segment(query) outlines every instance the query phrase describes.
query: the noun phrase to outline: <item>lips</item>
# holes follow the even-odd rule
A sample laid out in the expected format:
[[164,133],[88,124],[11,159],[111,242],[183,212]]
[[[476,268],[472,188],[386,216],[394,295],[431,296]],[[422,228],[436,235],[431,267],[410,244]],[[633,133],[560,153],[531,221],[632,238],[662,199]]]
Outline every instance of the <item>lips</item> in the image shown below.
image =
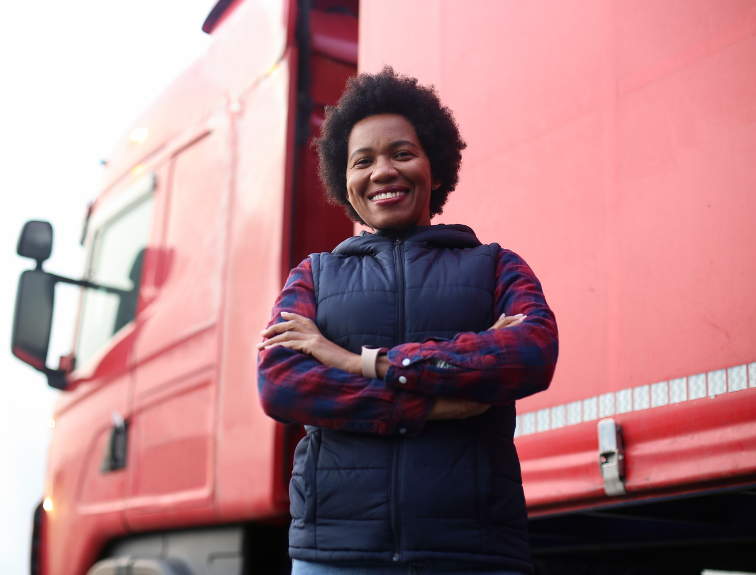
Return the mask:
[[409,193],[409,189],[401,186],[387,186],[373,191],[368,195],[368,199],[373,202],[401,197]]

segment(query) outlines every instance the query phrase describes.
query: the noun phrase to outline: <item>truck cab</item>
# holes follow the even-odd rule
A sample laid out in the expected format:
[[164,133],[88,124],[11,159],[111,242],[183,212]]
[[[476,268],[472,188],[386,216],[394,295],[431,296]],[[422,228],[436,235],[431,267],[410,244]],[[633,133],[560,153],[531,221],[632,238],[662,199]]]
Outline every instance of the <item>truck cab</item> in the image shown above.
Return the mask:
[[[139,573],[286,573],[287,486],[293,450],[303,430],[274,422],[263,414],[257,398],[255,347],[288,271],[311,252],[328,251],[355,230],[341,210],[322,202],[311,143],[323,121],[325,106],[336,102],[350,74],[376,69],[385,63],[436,88],[459,122],[468,143],[459,187],[436,222],[470,224],[483,242],[497,242],[523,256],[537,272],[560,326],[560,361],[550,391],[518,402],[516,438],[528,508],[530,541],[537,573],[699,574],[705,568],[756,571],[756,336],[754,197],[756,8],[752,3],[716,1],[482,2],[360,0],[220,0],[203,26],[214,38],[207,55],[194,63],[126,132],[110,159],[83,237],[89,258],[81,280],[51,275],[42,269],[53,242],[50,224],[31,222],[23,232],[18,253],[38,262],[20,280],[12,351],[63,390],[55,410],[43,505],[37,510],[33,568],[44,575]],[[82,286],[72,353],[57,367],[48,366],[47,351],[55,285],[64,281]]]
[[[54,276],[41,269],[52,244],[52,229],[43,222],[30,222],[22,235],[22,256],[38,242],[47,252],[20,282],[13,352],[48,376],[49,383],[63,390],[54,411],[55,426],[49,453],[44,503],[39,510],[37,569],[46,574],[116,573],[124,561],[142,561],[139,573],[167,573],[180,563],[189,573],[242,573],[267,562],[286,565],[285,538],[291,453],[302,432],[295,426],[284,426],[263,415],[256,395],[256,344],[288,270],[312,252],[328,250],[353,233],[353,224],[340,210],[321,201],[311,141],[318,133],[325,105],[336,103],[347,78],[356,72],[358,4],[352,0],[301,2],[285,0],[274,2],[218,2],[203,26],[213,37],[209,52],[177,79],[124,136],[107,162],[102,188],[90,210],[83,239],[88,261],[81,280]],[[56,282],[80,284],[81,296],[72,352],[54,369],[47,364],[50,317],[38,318],[40,308],[52,312]],[[47,332],[28,334],[41,321]]]

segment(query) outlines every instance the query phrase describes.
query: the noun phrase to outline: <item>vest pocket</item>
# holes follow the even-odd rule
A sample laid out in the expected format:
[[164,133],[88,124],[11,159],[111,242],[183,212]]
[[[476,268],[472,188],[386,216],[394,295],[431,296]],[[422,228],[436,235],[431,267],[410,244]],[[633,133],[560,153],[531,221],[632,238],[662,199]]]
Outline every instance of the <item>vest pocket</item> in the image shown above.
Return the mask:
[[295,451],[294,471],[289,485],[290,509],[293,525],[315,524],[316,509],[317,475],[316,473],[321,442],[321,433],[318,429],[307,434],[300,442]]
[[304,484],[304,480],[302,476],[293,474],[290,481],[289,487],[290,513],[292,517],[292,521],[296,524],[301,524],[304,522],[306,503],[306,489]]

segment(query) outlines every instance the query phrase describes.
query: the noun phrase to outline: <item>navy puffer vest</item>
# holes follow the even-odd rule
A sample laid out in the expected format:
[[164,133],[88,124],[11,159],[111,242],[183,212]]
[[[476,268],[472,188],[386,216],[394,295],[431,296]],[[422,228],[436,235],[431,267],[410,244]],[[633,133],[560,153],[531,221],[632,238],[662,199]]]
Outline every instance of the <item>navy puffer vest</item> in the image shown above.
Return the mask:
[[[295,453],[294,471],[290,487],[291,508],[290,553],[293,558],[320,562],[367,561],[403,562],[438,559],[495,565],[528,573],[532,572],[526,530],[526,515],[518,457],[512,440],[515,422],[514,404],[490,408],[484,415],[463,420],[429,421],[417,437],[362,435],[310,427]],[[358,354],[362,345],[391,347],[406,342],[421,342],[431,337],[450,338],[462,331],[484,331],[493,324],[498,244],[482,245],[468,227],[439,225],[412,228],[399,236],[363,233],[340,244],[334,252],[311,255],[317,306],[317,326],[328,339]]]

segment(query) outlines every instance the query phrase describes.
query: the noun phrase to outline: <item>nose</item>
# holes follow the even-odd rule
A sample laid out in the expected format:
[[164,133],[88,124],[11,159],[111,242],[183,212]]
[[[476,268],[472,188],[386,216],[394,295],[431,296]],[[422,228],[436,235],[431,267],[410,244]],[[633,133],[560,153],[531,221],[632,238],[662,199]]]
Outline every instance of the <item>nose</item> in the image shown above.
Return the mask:
[[384,182],[395,178],[398,176],[398,172],[389,158],[380,156],[376,160],[371,173],[371,181],[376,182]]

